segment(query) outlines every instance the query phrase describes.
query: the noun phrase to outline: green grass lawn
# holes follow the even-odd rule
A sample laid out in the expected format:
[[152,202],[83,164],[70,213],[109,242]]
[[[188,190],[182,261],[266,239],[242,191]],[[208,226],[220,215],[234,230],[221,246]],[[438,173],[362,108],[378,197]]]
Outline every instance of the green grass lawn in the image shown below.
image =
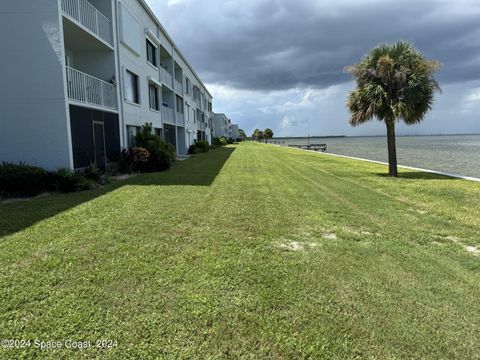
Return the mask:
[[142,175],[89,192],[41,197],[26,201],[0,204],[0,339],[35,339],[46,341],[116,339],[117,348],[80,350],[0,349],[0,358],[69,358],[76,356],[111,359],[146,358],[245,358],[256,359],[329,358],[478,358],[480,354],[480,257],[474,253],[480,244],[480,184],[423,173],[402,170],[400,179],[385,178],[385,166],[273,146],[247,143],[203,154],[177,164],[167,173]]

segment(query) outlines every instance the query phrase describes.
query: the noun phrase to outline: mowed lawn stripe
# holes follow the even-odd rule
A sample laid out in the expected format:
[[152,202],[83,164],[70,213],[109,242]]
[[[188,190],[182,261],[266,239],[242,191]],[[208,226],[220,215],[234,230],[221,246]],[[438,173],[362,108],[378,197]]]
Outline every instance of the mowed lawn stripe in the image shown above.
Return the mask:
[[[53,359],[74,354],[92,358],[298,358],[411,357],[434,358],[475,357],[480,351],[477,337],[480,321],[479,257],[466,251],[465,245],[475,245],[480,228],[476,203],[480,190],[478,184],[408,172],[396,180],[379,175],[387,170],[384,166],[253,143],[246,143],[180,161],[167,173],[141,175],[89,192],[45,197],[22,202],[1,204],[0,235],[0,284],[0,334],[2,338],[75,339],[118,339],[118,348],[107,350],[90,349],[77,354],[65,349],[57,351],[1,349],[8,358],[30,358],[34,355]],[[457,206],[457,200],[469,198]]]

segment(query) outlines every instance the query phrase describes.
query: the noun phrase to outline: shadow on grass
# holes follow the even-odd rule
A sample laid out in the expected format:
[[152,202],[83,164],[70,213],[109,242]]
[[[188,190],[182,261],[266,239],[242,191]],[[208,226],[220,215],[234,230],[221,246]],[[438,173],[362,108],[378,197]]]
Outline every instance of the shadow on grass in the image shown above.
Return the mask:
[[[458,180],[458,179],[444,175],[432,173],[417,171],[413,171],[409,172],[399,172],[399,179],[420,180]],[[389,174],[387,173],[376,173],[375,175],[380,177],[389,178],[390,178]]]
[[88,191],[66,194],[43,195],[38,197],[16,201],[0,203],[0,238],[25,229],[45,219],[49,218],[118,189],[126,185],[150,186],[154,185],[159,186],[210,186],[213,182],[235,149],[234,147],[216,149],[210,153],[197,155],[187,160],[176,162],[169,171],[161,173],[144,174],[110,184],[102,188]]
[[176,186],[180,185],[189,186],[210,186],[218,175],[231,155],[235,151],[235,147],[230,147],[226,148],[220,148],[212,151],[206,154],[199,154],[185,161],[179,161],[175,163],[171,170],[163,173],[145,174],[127,180],[123,185],[169,185]]

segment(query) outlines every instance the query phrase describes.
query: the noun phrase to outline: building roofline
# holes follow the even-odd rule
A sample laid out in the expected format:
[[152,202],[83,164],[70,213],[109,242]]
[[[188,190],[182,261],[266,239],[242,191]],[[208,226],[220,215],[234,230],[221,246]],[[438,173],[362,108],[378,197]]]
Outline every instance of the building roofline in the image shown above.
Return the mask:
[[157,17],[153,11],[146,2],[145,0],[138,0],[140,3],[151,17],[156,24],[160,29],[164,36],[170,41],[173,46],[173,50],[177,52],[193,74],[211,98],[213,99],[213,97],[203,82],[197,74],[191,65],[178,47],[174,41],[160,22]]

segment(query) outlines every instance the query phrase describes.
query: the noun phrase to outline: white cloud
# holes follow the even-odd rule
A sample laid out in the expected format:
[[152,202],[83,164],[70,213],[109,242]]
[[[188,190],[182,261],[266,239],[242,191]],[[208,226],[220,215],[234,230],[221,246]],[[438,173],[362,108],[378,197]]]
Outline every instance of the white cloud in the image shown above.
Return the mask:
[[284,116],[281,121],[281,125],[282,129],[284,129],[292,127],[292,118],[288,116]]
[[323,89],[314,89],[310,88],[304,89],[295,89],[290,92],[291,96],[298,98],[293,100],[288,100],[283,103],[278,103],[272,106],[265,107],[260,109],[263,112],[267,114],[280,113],[280,114],[293,112],[301,110],[314,109],[321,103],[327,101],[334,100],[345,95],[340,93],[341,85],[336,85]]
[[480,101],[480,88],[475,88],[477,89],[472,89],[472,90],[469,95],[468,95],[466,99],[468,103],[469,102]]

